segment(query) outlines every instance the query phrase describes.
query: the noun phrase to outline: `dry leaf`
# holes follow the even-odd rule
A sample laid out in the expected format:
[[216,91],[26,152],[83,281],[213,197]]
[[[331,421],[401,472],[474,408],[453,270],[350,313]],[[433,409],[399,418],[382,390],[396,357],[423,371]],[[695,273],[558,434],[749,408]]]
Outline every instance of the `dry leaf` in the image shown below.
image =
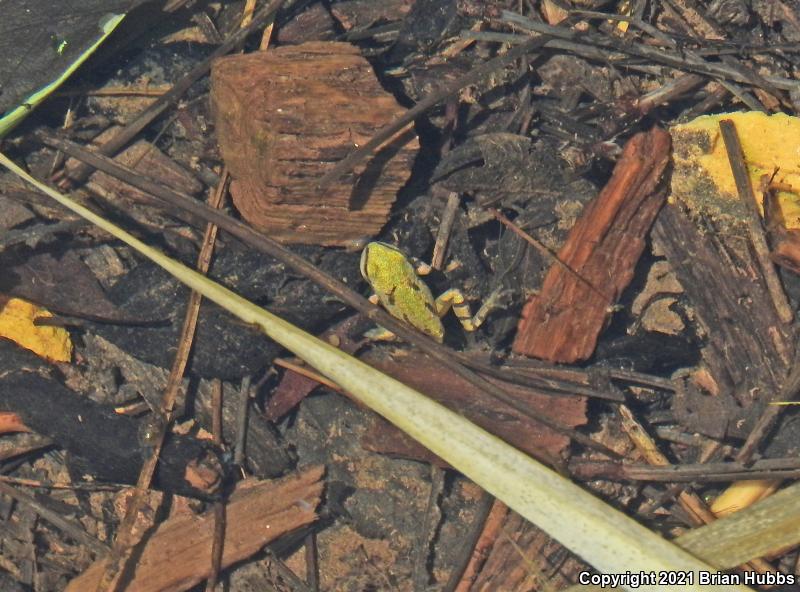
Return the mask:
[[67,362],[71,361],[72,345],[68,332],[61,327],[45,326],[38,326],[34,324],[36,318],[49,318],[54,316],[44,309],[24,300],[16,298],[10,298],[5,302],[0,313],[0,336],[4,337],[50,361]]

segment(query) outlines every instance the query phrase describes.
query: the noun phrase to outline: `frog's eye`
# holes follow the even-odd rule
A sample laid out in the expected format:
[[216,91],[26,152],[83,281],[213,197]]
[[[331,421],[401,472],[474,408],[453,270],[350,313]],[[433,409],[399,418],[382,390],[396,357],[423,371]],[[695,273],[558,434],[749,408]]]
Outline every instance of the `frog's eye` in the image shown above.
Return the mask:
[[360,262],[360,269],[362,276],[365,280],[369,281],[369,278],[367,270],[367,262],[369,254],[370,246],[372,245],[367,245],[362,252]]

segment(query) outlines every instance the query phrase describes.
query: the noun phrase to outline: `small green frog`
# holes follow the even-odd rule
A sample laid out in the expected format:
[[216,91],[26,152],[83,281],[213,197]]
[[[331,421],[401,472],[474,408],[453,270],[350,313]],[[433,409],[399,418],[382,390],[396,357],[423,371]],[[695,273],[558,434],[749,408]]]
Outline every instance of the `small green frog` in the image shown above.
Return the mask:
[[451,288],[435,299],[430,290],[420,276],[430,272],[430,266],[422,264],[415,268],[403,252],[391,245],[381,242],[371,242],[363,249],[360,265],[362,275],[376,293],[369,300],[375,304],[380,302],[391,315],[406,322],[435,339],[439,344],[443,341],[444,329],[441,319],[451,308],[466,331],[473,331],[481,325],[491,309],[495,307],[497,298],[494,294],[473,317],[461,291]]

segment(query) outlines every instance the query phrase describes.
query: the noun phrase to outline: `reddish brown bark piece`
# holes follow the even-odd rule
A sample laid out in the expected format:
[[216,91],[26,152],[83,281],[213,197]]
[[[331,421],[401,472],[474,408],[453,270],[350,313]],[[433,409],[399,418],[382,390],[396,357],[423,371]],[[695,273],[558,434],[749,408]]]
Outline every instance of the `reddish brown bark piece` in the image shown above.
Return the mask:
[[342,27],[347,31],[363,27],[367,27],[374,23],[383,21],[390,22],[403,19],[409,12],[414,4],[414,0],[383,0],[379,3],[372,0],[346,0],[342,2],[338,2],[330,6],[331,13],[336,17]]
[[[457,412],[518,449],[546,463],[552,463],[569,443],[569,438],[546,427],[509,406],[490,397],[473,385],[424,355],[412,353],[404,356],[379,358],[375,353],[363,358],[373,366]],[[537,393],[528,388],[502,382],[502,388],[528,406],[536,416],[544,416],[565,426],[574,427],[586,423],[586,397],[557,397]],[[379,420],[362,441],[364,447],[374,451],[422,460],[445,466],[444,462],[388,423]],[[487,379],[500,385],[497,380]]]
[[321,192],[316,186],[323,174],[405,110],[380,86],[369,63],[348,43],[312,42],[299,45],[281,47],[268,51],[220,58],[212,68],[212,97],[220,149],[233,178],[231,192],[235,206],[249,223],[278,240],[291,243],[342,245],[348,241],[376,234],[384,224],[399,189],[407,182],[419,144],[409,128],[388,142],[353,175],[347,175]]
[[576,574],[587,569],[586,565],[564,551],[562,546],[536,527],[514,512],[509,512],[501,527],[503,536],[498,537],[479,575],[470,588],[470,592],[486,592],[520,590],[562,590],[578,579]]
[[514,352],[551,361],[569,363],[592,356],[597,339],[609,316],[611,306],[631,280],[635,266],[645,246],[645,237],[664,201],[666,190],[658,185],[669,159],[670,135],[662,129],[655,128],[648,132],[638,134],[629,140],[609,182],[595,199],[587,205],[557,257],[571,269],[558,264],[551,265],[539,294],[529,299],[524,308],[513,348]]
[[0,412],[0,434],[23,432],[30,432],[30,429],[26,426],[21,418],[16,414],[12,412]]
[[796,231],[784,231],[776,234],[778,235],[773,240],[774,246],[771,255],[774,262],[796,274],[800,274],[800,232]]
[[473,549],[471,557],[458,584],[455,588],[455,592],[468,592],[479,575],[482,567],[498,538],[500,536],[509,511],[508,507],[499,500],[495,499],[493,506],[486,520],[481,534]]
[[[300,473],[280,480],[256,482],[251,486],[241,487],[231,498],[226,508],[226,523],[222,567],[226,567],[251,555],[282,535],[316,520],[316,511],[323,487],[322,478],[324,467],[311,467]],[[184,514],[161,523],[144,544],[130,581],[124,588],[128,592],[175,591],[188,589],[207,578],[211,568],[211,550],[214,527],[213,511],[199,516]],[[95,590],[105,568],[105,559],[97,561],[67,586],[66,592]]]

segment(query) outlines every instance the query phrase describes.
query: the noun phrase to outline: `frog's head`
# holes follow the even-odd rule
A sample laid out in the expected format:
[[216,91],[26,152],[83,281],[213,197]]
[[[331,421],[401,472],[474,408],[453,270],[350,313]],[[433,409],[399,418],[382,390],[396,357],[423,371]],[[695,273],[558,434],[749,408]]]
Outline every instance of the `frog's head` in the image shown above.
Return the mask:
[[381,284],[381,278],[385,278],[408,265],[406,257],[397,247],[386,243],[376,241],[368,243],[362,252],[360,263],[360,271],[365,280],[375,288],[377,283]]

